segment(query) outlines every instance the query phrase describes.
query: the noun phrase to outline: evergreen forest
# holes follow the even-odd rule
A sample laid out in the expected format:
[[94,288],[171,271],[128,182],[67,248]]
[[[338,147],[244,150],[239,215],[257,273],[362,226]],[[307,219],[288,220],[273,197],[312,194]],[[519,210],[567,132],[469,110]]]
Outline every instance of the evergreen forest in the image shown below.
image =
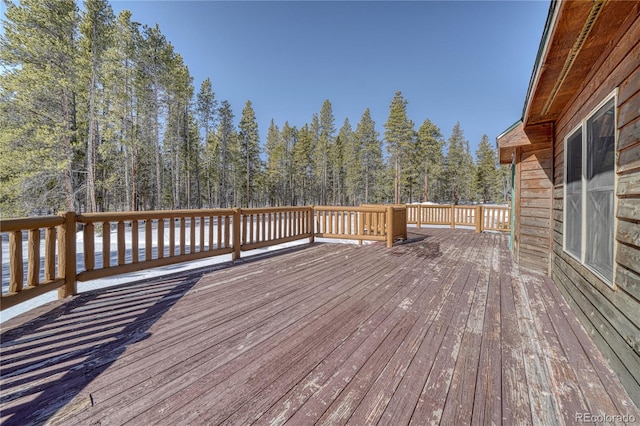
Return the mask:
[[0,218],[50,214],[65,210],[80,212],[297,205],[358,205],[362,203],[461,202],[506,202],[509,195],[509,171],[497,165],[495,149],[485,134],[473,156],[460,124],[456,124],[448,137],[426,117],[416,124],[407,115],[407,101],[400,91],[390,95],[388,117],[380,134],[368,108],[359,116],[336,123],[329,99],[301,127],[272,120],[268,129],[259,129],[251,101],[238,106],[217,98],[211,78],[195,83],[186,64],[159,27],[136,23],[126,10],[116,16],[107,0],[85,0],[81,9],[75,0],[22,0],[17,4],[4,0],[6,11],[0,43]]

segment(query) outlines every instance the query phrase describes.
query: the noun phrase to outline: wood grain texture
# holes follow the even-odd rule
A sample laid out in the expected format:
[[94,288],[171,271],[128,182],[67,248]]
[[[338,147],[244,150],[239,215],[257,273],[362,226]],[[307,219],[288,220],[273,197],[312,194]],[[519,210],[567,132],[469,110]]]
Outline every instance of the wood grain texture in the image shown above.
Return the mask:
[[252,424],[429,424],[526,424],[554,419],[555,424],[573,424],[574,411],[598,413],[640,415],[619,382],[567,306],[560,292],[548,278],[513,268],[506,235],[440,228],[410,228],[407,242],[388,249],[381,243],[365,245],[318,244],[203,270],[167,276],[82,295],[24,322],[19,317],[9,322],[0,347],[2,424],[25,424],[49,421],[55,424]]

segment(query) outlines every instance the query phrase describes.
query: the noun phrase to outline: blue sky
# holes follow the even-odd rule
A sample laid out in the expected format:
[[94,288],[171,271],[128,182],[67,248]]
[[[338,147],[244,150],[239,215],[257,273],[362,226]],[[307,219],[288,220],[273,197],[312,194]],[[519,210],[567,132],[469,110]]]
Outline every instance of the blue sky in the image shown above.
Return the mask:
[[417,127],[427,118],[439,126],[446,139],[458,120],[474,153],[483,133],[494,138],[520,117],[549,5],[549,1],[451,2],[420,1],[404,2],[327,2],[291,1],[287,2],[149,1],[111,1],[115,12],[128,8],[133,13],[132,20],[149,25],[159,24],[161,31],[183,57],[193,77],[196,94],[204,78],[211,78],[218,101],[229,100],[238,121],[246,101],[251,99],[257,118],[263,144],[271,118],[280,126],[285,122],[300,127],[318,113],[325,98],[331,101],[338,130],[347,116],[354,130],[367,106],[382,137],[393,93],[400,90],[408,101],[407,114]]

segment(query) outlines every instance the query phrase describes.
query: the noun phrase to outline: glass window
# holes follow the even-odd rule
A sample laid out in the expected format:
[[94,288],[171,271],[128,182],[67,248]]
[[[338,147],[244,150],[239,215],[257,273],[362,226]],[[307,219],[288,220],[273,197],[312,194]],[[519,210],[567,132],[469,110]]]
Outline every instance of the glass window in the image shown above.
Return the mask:
[[588,226],[586,230],[586,245],[585,262],[611,281],[613,277],[613,242],[614,196],[615,127],[613,99],[587,120],[587,136],[586,140],[587,156],[586,184],[587,200],[586,210]]
[[615,98],[612,98],[584,121],[582,126],[568,137],[565,144],[566,155],[565,168],[565,250],[611,283],[613,279],[614,212],[615,204],[614,190],[615,178]]
[[566,216],[565,220],[566,224],[566,242],[565,249],[576,257],[581,257],[582,212],[582,132],[580,127],[567,141],[566,174],[567,181],[566,184]]

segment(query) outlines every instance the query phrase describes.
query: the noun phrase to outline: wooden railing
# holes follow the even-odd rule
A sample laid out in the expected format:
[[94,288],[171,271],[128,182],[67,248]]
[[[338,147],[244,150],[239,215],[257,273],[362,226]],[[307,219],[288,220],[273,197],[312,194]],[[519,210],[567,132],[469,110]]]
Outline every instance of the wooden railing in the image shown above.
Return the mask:
[[335,238],[357,240],[385,241],[388,247],[392,246],[395,239],[406,239],[406,208],[401,206],[363,205],[359,207],[315,207],[316,219],[315,229],[317,237],[326,238]]
[[430,205],[412,204],[407,206],[407,224],[414,224],[419,227],[423,225],[447,225],[453,228],[462,226],[465,227],[474,227],[476,232],[491,231],[508,232],[510,228],[509,217],[509,208],[501,206],[486,206],[482,205],[470,206],[446,205]]
[[[392,205],[363,205],[359,207],[284,207],[253,209],[221,209],[77,214],[70,212],[56,216],[4,220],[0,221],[0,231],[8,241],[9,254],[8,271],[8,291],[2,291],[2,310],[57,288],[60,299],[77,293],[77,281],[85,281],[177,263],[230,253],[232,260],[240,259],[241,252],[307,238],[313,243],[315,237],[358,240],[383,241],[390,248],[396,239],[407,239],[407,224],[460,226],[474,227],[478,233],[487,230],[509,232],[509,209],[505,207],[482,206]],[[82,227],[83,254],[76,260],[76,229]],[[101,236],[101,244],[96,248],[96,236]]]
[[[240,259],[241,252],[307,238],[313,243],[315,237],[384,241],[390,246],[396,238],[406,238],[406,220],[402,219],[402,208],[391,209],[383,206],[369,208],[297,207],[285,207],[254,209],[221,209],[76,214],[72,212],[57,216],[4,220],[0,222],[0,233],[9,235],[9,290],[1,295],[1,309],[5,309],[57,288],[60,299],[77,293],[77,281],[85,281],[219,255],[231,254],[232,260]],[[83,254],[76,260],[76,227],[82,227]],[[24,235],[28,235],[28,248],[25,256],[22,244]],[[41,230],[45,231],[44,255],[41,255]],[[101,243],[96,248],[96,237],[101,237]],[[26,286],[24,268],[27,263]]]
[[[76,221],[84,225],[83,230],[84,254],[83,260],[84,268],[77,276],[77,281],[84,281],[192,260],[235,252],[232,243],[235,210],[230,209],[161,211],[109,213],[96,213],[77,215]],[[96,254],[95,241],[96,225],[103,236],[100,251]],[[113,249],[112,234],[115,230],[115,253]],[[127,242],[127,234],[132,238]],[[124,231],[130,228],[130,233]]]
[[[1,308],[4,309],[35,297],[55,289],[59,289],[59,297],[66,297],[68,288],[67,271],[75,271],[75,245],[72,251],[70,245],[66,243],[74,232],[73,224],[75,223],[74,212],[65,215],[5,220],[0,221],[0,232],[8,234],[9,256],[9,272],[8,293],[10,297],[3,294]],[[26,263],[23,254],[23,238],[26,232],[27,238]],[[26,286],[25,288],[24,264],[27,263]],[[44,242],[42,238],[42,231],[44,231]],[[59,249],[56,255],[56,245]]]
[[[241,250],[250,250],[275,245],[306,238],[313,242],[314,238],[313,215],[313,207],[277,207],[269,208],[241,209],[242,227],[240,244],[234,245]],[[240,256],[239,251],[236,256]]]

